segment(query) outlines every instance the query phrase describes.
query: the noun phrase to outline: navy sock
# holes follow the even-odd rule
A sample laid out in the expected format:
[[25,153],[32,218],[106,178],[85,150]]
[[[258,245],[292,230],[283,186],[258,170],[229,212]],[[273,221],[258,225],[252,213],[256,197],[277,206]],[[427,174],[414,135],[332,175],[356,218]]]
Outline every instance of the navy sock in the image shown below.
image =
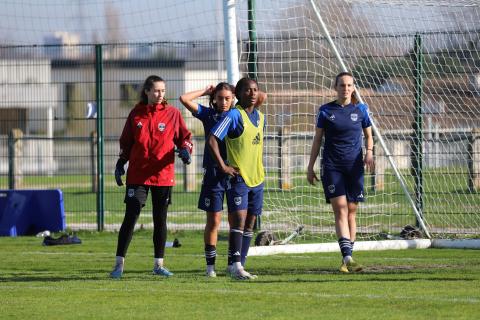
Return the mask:
[[352,254],[352,246],[351,242],[348,238],[342,237],[338,240],[338,241],[340,248],[341,254],[342,252],[342,257],[351,256]]
[[232,257],[232,263],[237,262],[241,262],[241,255],[242,241],[243,231],[235,229],[231,229],[229,235],[229,239],[230,253]]
[[213,245],[206,244],[205,247],[205,252],[206,264],[209,265],[215,265],[216,255],[216,247]]
[[241,256],[241,263],[243,267],[245,264],[248,253],[252,238],[253,238],[253,232],[249,231],[244,231],[242,239]]
[[230,246],[229,246],[227,254],[228,254],[227,261],[227,265],[230,266],[233,264],[232,254]]

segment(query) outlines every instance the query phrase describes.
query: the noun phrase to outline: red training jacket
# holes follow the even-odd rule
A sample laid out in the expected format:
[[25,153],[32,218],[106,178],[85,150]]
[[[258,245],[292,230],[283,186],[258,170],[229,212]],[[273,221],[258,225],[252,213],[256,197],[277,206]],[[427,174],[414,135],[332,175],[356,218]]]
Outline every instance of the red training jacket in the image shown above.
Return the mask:
[[132,110],[129,115],[126,122],[121,136],[119,140],[120,144],[120,157],[129,161],[126,183],[136,185],[169,186],[175,185],[174,166],[174,160],[175,158],[174,149],[175,144],[178,148],[187,148],[191,154],[192,150],[191,133],[187,128],[179,110],[170,105],[157,104],[155,105],[146,105],[142,103],[138,103]]

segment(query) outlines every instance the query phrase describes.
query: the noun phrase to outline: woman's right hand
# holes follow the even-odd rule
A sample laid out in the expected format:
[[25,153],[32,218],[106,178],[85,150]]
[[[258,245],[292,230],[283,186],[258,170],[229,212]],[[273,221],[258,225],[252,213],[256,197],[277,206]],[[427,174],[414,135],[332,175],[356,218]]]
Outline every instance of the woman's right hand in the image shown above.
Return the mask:
[[211,95],[214,91],[215,90],[215,86],[210,84],[210,85],[207,86],[204,91],[203,96],[207,96]]
[[312,168],[308,168],[307,171],[307,179],[308,181],[311,185],[315,185],[315,181],[320,181],[316,175],[313,169]]
[[234,168],[235,167],[227,166],[227,165],[221,168],[222,172],[232,177],[239,175],[239,173],[238,169]]

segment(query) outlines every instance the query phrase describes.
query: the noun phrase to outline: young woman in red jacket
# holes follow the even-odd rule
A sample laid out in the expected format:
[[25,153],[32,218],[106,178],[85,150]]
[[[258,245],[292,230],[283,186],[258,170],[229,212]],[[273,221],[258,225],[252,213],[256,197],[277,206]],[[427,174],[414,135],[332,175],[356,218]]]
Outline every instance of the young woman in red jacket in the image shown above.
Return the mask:
[[153,221],[154,229],[153,233],[154,255],[154,263],[153,274],[168,277],[174,275],[163,264],[164,252],[167,233],[167,210],[171,200],[172,187],[175,183],[174,169],[175,145],[179,151],[179,156],[185,164],[189,164],[192,149],[191,134],[187,128],[179,110],[168,104],[165,98],[165,82],[162,78],[152,75],[145,80],[141,94],[141,100],[131,111],[125,124],[120,140],[120,152],[115,171],[115,178],[118,185],[123,185],[121,177],[125,173],[124,165],[129,162],[126,183],[126,193],[124,201],[126,205],[125,215],[119,233],[116,255],[116,261],[114,269],[109,275],[113,278],[120,278],[123,273],[125,256],[133,234],[135,224],[142,208],[145,204],[149,190],[151,192]]

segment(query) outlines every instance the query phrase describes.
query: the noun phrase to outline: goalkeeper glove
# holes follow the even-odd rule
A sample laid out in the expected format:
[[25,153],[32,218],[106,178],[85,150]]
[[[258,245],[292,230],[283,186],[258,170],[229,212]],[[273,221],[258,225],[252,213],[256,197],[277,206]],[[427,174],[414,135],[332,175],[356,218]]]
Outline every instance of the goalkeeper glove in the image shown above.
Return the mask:
[[116,182],[118,186],[122,186],[123,184],[121,176],[125,174],[124,166],[127,161],[121,158],[119,158],[116,164],[114,173]]
[[189,152],[186,148],[183,148],[179,150],[178,156],[182,161],[184,164],[189,165],[191,162],[191,156]]

